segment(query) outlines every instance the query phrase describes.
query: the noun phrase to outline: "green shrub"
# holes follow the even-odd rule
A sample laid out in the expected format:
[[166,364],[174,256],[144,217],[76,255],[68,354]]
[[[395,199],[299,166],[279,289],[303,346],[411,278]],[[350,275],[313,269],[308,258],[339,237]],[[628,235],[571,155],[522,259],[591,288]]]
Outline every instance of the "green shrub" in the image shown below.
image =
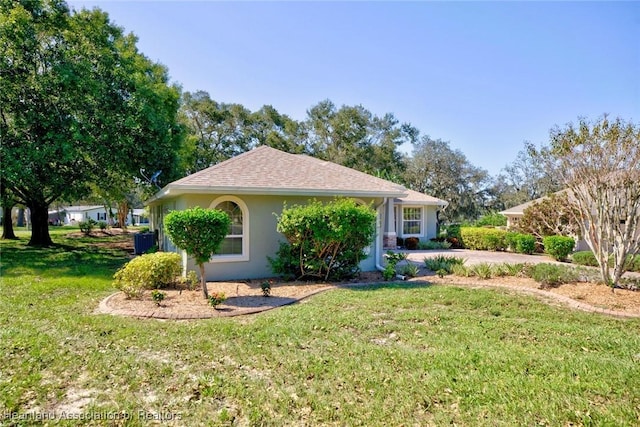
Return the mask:
[[446,249],[449,249],[452,245],[450,242],[446,241],[440,241],[428,240],[430,241],[420,242],[419,245],[419,249],[424,250]]
[[96,225],[98,225],[101,231],[103,231],[107,229],[107,223],[105,221],[101,221]]
[[455,264],[451,266],[451,273],[457,276],[465,277],[469,277],[471,276],[471,272],[469,268],[462,264]]
[[387,264],[382,272],[383,278],[388,281],[393,279],[395,278],[397,273],[396,274],[395,264]]
[[208,298],[210,305],[216,309],[218,305],[222,304],[226,299],[226,295],[224,293],[220,292],[214,292],[208,296]]
[[273,282],[269,280],[267,281],[263,281],[261,284],[261,290],[263,294],[264,297],[269,297],[271,293],[272,283]]
[[595,255],[590,251],[580,251],[572,254],[571,257],[572,262],[579,265],[588,266],[598,266],[598,264]]
[[508,232],[505,240],[508,248],[513,251],[517,253],[530,254],[534,253],[536,248],[536,238],[532,235],[520,233],[516,233]]
[[475,226],[477,227],[492,226],[496,227],[501,226],[507,226],[507,217],[497,212],[493,212],[483,216],[475,222]]
[[189,290],[194,290],[199,280],[195,271],[191,270],[186,275],[186,277],[180,277],[177,282],[179,284],[185,287]]
[[152,299],[156,304],[156,305],[160,306],[161,302],[166,298],[166,293],[160,291],[156,289],[151,292]]
[[90,235],[90,234],[96,226],[98,224],[95,220],[91,219],[87,219],[86,221],[82,221],[78,223],[80,230],[86,235]]
[[640,272],[640,255],[629,255],[625,263],[625,268],[627,271]]
[[480,263],[470,266],[469,268],[471,275],[478,277],[480,279],[484,280],[492,278],[494,274],[494,269],[491,264],[487,263]]
[[401,274],[408,277],[417,277],[420,271],[419,267],[412,263],[408,263],[410,264],[405,264],[401,270]]
[[409,237],[404,240],[405,249],[410,250],[414,250],[418,249],[420,242],[419,238],[415,237]]
[[325,204],[318,201],[313,201],[306,205],[284,208],[278,219],[277,230],[286,237],[287,243],[282,243],[275,258],[268,257],[273,273],[287,277],[308,278],[336,281],[355,277],[359,272],[359,263],[366,256],[364,249],[371,244],[375,231],[376,212],[370,207],[359,205],[351,199],[338,199]]
[[475,250],[493,250],[491,251],[505,250],[507,246],[506,241],[507,232],[505,230],[493,228],[469,227],[464,227],[460,229],[461,243],[465,248]]
[[543,286],[541,287],[554,287],[566,283],[577,281],[579,280],[578,273],[572,268],[567,266],[545,263],[538,264],[532,265],[527,268],[527,275]]
[[543,244],[545,249],[545,253],[549,254],[555,259],[559,261],[564,261],[573,250],[575,246],[575,242],[573,238],[562,236],[548,236],[543,238]]
[[180,255],[176,253],[158,252],[160,253],[147,254],[134,258],[117,271],[114,276],[114,286],[123,292],[129,298],[140,298],[145,289],[161,288],[175,283],[182,269],[181,262],[182,260]]
[[425,267],[431,271],[436,272],[440,270],[445,270],[448,274],[452,273],[453,266],[458,265],[463,265],[465,261],[463,258],[453,256],[439,255],[434,257],[424,258],[424,263]]

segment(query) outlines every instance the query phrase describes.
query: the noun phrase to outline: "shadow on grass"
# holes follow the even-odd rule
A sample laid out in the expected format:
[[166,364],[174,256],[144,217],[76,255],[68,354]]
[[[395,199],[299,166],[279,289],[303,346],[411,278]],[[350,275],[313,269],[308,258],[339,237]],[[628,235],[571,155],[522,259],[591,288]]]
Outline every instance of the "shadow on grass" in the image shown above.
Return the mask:
[[390,289],[412,289],[428,287],[432,286],[431,282],[424,280],[414,280],[412,281],[403,281],[383,282],[367,284],[343,285],[342,287],[346,289],[357,291],[370,291]]
[[128,259],[126,251],[118,249],[101,248],[85,243],[72,241],[62,238],[54,239],[54,245],[49,247],[33,247],[27,245],[28,241],[23,239],[18,241],[3,241],[1,247],[2,256],[0,266],[0,273],[6,277],[16,277],[28,274],[47,276],[79,276],[111,274]]

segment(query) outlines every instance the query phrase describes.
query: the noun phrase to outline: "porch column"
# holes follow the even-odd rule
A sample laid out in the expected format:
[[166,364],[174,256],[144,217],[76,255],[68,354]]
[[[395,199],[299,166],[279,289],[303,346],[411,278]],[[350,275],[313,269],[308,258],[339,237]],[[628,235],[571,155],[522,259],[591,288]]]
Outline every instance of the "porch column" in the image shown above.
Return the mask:
[[394,205],[394,198],[388,198],[386,204],[386,212],[385,219],[383,227],[383,249],[388,250],[393,250],[397,248],[397,240],[396,225]]

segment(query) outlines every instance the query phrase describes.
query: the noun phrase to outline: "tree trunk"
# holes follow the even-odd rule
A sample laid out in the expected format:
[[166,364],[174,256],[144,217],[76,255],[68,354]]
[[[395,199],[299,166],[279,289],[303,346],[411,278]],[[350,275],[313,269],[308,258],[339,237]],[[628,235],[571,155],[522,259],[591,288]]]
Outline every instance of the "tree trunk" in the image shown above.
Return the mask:
[[32,203],[34,202],[28,204],[31,214],[32,231],[31,238],[28,244],[30,246],[52,246],[53,244],[49,233],[48,216],[48,205],[44,203]]
[[12,206],[3,206],[3,228],[2,239],[17,239],[17,238],[14,232],[12,218]]
[[205,268],[203,263],[199,263],[201,264],[198,264],[200,270],[201,280],[201,284],[203,292],[204,298],[208,300],[209,296],[206,284],[205,272]]

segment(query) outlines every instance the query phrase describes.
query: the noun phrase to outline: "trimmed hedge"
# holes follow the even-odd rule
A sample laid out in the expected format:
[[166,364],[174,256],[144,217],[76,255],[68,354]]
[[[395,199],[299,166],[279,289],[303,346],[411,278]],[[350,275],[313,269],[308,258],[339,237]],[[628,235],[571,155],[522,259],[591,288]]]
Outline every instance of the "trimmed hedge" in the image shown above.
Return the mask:
[[528,254],[532,254],[535,250],[536,244],[536,240],[535,236],[529,234],[515,233],[507,233],[506,238],[506,242],[509,249],[517,253]]
[[493,251],[504,250],[507,248],[507,232],[501,229],[480,227],[463,227],[459,229],[463,247],[474,250],[489,250]]
[[567,259],[568,255],[572,253],[575,246],[575,240],[572,238],[564,236],[548,236],[543,238],[543,242],[545,253],[551,255],[555,260],[559,261],[563,261]]

